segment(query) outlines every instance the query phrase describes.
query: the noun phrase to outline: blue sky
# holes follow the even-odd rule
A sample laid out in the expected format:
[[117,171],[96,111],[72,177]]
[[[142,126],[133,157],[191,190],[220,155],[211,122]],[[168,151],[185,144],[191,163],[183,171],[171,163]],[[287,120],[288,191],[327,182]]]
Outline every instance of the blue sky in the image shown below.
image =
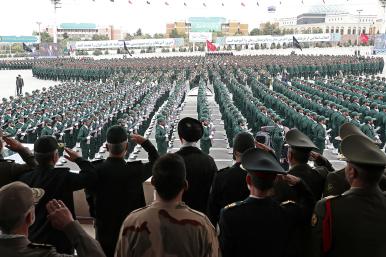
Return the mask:
[[[250,24],[250,29],[256,27],[262,22],[284,17],[292,17],[302,13],[314,5],[323,5],[323,0],[303,0],[303,5],[301,0],[197,0],[149,0],[151,4],[146,4],[146,0],[130,0],[132,4],[127,0],[117,0],[113,3],[107,0],[62,0],[62,8],[57,11],[57,23],[66,22],[91,22],[103,25],[111,24],[133,32],[138,28],[142,28],[143,32],[152,34],[158,32],[164,33],[166,23],[181,20],[185,20],[189,17],[198,16],[220,16],[232,20],[237,20]],[[45,24],[52,24],[54,20],[53,9],[50,0],[1,0],[0,35],[30,35],[32,30],[37,30],[38,26],[36,22],[41,22]],[[354,13],[356,9],[364,9],[363,14],[375,14],[381,16],[383,11],[377,0],[368,0],[363,4],[364,0],[325,0],[327,5],[339,5]],[[276,6],[277,11],[271,14],[267,12],[267,6]],[[187,7],[183,6],[185,1]],[[202,6],[204,2],[207,7]],[[241,3],[245,4],[244,8]]]

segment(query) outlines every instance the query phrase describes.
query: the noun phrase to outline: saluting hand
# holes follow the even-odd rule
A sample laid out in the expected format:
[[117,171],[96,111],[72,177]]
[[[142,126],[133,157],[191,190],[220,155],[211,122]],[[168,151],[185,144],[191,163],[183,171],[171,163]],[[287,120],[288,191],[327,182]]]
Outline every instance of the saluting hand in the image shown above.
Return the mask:
[[9,137],[5,137],[3,136],[2,138],[6,143],[7,144],[6,147],[11,150],[15,152],[18,152],[24,149],[24,147],[20,142],[15,139]]
[[63,156],[68,160],[74,162],[75,162],[75,160],[81,157],[80,154],[79,154],[71,149],[69,148],[64,148],[65,151],[68,155]]
[[300,178],[289,174],[285,174],[287,175],[277,175],[277,178],[280,182],[280,180],[287,183],[290,186],[294,186],[300,182],[301,180]]
[[147,139],[142,136],[138,134],[132,134],[131,136],[131,140],[137,144],[138,144],[142,145]]
[[46,207],[48,214],[47,218],[50,220],[51,224],[55,229],[62,230],[68,225],[74,221],[74,220],[71,213],[64,203],[60,200],[58,201],[54,199],[47,203]]

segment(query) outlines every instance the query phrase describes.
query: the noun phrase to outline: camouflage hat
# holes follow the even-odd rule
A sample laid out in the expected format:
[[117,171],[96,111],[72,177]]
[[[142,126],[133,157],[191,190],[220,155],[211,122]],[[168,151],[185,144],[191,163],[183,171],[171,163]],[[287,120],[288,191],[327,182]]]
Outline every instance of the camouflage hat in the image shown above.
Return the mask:
[[39,188],[31,188],[27,185],[21,182],[13,182],[0,188],[0,227],[7,221],[16,219],[21,217],[29,211],[34,205],[38,203],[40,199],[44,196],[44,190]]

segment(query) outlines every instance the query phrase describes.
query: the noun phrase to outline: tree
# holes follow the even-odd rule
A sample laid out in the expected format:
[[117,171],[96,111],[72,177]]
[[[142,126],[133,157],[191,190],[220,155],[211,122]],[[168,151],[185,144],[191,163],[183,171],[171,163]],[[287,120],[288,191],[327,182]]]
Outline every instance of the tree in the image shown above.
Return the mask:
[[255,28],[251,30],[250,34],[251,36],[260,35],[261,31],[259,30],[261,29]]
[[139,37],[143,36],[142,35],[142,31],[141,28],[137,28],[139,29],[135,32],[134,36]]
[[126,34],[124,39],[126,40],[130,40],[134,39],[134,35],[132,35],[129,33]]
[[163,38],[166,36],[162,33],[155,33],[153,36],[153,38],[158,39]]
[[23,53],[24,51],[22,46],[23,45],[19,43],[15,43],[11,45],[11,52],[14,53]]
[[[45,31],[44,31],[40,33],[41,42],[44,43],[52,43],[53,41],[53,37],[51,37],[49,33]],[[33,34],[34,35],[39,35],[39,32],[34,31]]]
[[282,32],[279,27],[279,25],[278,23],[274,23],[266,22],[267,23],[262,23],[260,26],[261,34],[264,35],[281,35],[282,33]]
[[91,40],[95,41],[108,40],[109,40],[109,37],[106,35],[101,35],[95,34],[93,35]]
[[184,36],[178,34],[177,30],[175,28],[171,31],[170,36],[170,38],[180,38]]

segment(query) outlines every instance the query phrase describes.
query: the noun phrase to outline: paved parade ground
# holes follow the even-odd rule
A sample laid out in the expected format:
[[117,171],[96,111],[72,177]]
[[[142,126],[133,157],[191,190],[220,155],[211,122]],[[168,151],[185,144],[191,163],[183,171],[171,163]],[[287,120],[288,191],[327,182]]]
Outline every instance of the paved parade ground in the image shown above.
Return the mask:
[[30,92],[37,89],[41,90],[44,86],[47,88],[54,85],[59,83],[57,81],[43,80],[38,79],[33,77],[31,70],[0,70],[0,98],[8,97],[16,95],[16,78],[19,74],[24,79],[24,85],[23,92]]

